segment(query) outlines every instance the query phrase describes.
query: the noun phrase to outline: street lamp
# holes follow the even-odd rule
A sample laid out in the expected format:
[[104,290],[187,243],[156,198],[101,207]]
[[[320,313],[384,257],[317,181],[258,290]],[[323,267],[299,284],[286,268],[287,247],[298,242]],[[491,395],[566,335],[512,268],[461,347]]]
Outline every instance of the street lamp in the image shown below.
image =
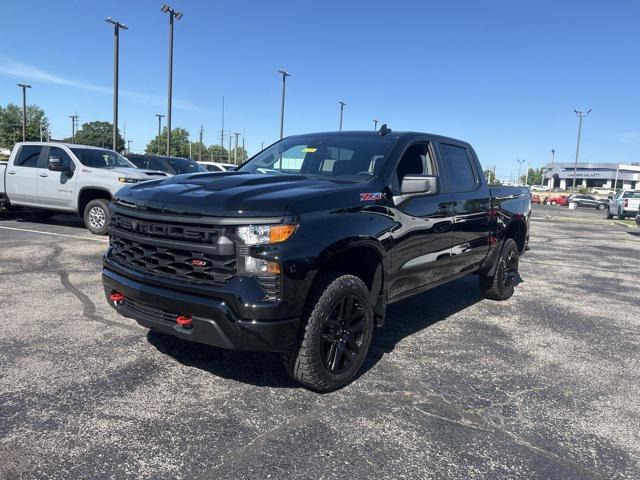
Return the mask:
[[23,117],[22,122],[23,138],[23,142],[27,141],[26,140],[26,90],[27,88],[31,88],[31,85],[27,84],[18,84],[16,85],[22,88],[23,98]]
[[575,192],[576,184],[577,170],[577,166],[579,155],[580,144],[581,136],[581,131],[583,119],[591,113],[592,109],[590,109],[585,113],[581,112],[583,111],[574,110],[575,114],[579,117],[579,124],[577,140],[576,154],[575,159],[574,166],[573,189]]
[[173,62],[173,42],[174,22],[174,18],[180,20],[184,14],[175,10],[166,4],[164,4],[161,9],[162,13],[169,13],[169,56],[168,79],[168,97],[167,130],[167,156],[170,156],[171,136],[171,124],[172,102],[172,84]]
[[162,154],[161,153],[160,149],[161,139],[161,119],[165,117],[165,115],[161,114],[155,114],[155,115],[158,119],[158,155]]
[[291,76],[286,70],[282,69],[278,71],[282,76],[282,89],[281,110],[280,133],[280,139],[282,139],[284,135],[284,119],[285,105],[286,83],[286,77]]
[[118,96],[119,74],[119,33],[120,29],[128,30],[127,26],[118,22],[110,17],[105,18],[106,22],[114,25],[114,80],[113,112],[113,150],[117,152],[117,139],[118,117]]
[[377,126],[379,122],[377,119],[375,119],[373,120],[374,124],[374,131],[377,131]]
[[340,106],[340,116],[339,127],[339,131],[342,131],[343,119],[343,115],[344,107],[346,104],[345,102],[341,101],[339,102],[338,102]]
[[518,165],[518,170],[517,185],[521,185],[521,175],[520,177],[521,171],[521,167],[525,162],[525,160],[523,159],[517,159]]

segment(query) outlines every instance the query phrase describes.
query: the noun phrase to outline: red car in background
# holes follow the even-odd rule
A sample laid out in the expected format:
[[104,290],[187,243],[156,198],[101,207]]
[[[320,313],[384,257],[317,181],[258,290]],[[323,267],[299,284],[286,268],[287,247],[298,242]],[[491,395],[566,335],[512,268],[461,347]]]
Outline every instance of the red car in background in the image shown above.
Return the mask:
[[542,203],[541,200],[540,195],[536,194],[532,194],[532,198],[531,201],[532,203],[540,205]]
[[569,202],[568,200],[568,196],[562,195],[552,195],[546,198],[545,197],[544,203],[554,205],[567,206]]

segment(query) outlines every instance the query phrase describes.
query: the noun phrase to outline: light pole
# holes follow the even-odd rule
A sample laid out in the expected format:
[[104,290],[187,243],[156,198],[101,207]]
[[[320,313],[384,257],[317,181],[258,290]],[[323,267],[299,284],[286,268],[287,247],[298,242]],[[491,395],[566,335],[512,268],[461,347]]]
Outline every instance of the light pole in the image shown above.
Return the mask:
[[18,84],[16,85],[22,88],[23,98],[23,109],[22,122],[23,138],[23,142],[27,141],[26,140],[26,90],[27,88],[31,88],[31,85],[27,84]]
[[184,14],[175,10],[166,4],[164,4],[160,11],[169,14],[169,56],[168,79],[168,99],[167,122],[167,151],[166,155],[170,157],[171,137],[171,125],[172,103],[172,85],[173,63],[173,45],[174,23],[174,18],[180,20]]
[[373,120],[374,124],[374,131],[377,131],[377,126],[379,122],[379,121],[375,119]]
[[291,76],[286,70],[282,69],[278,71],[282,76],[282,90],[281,109],[280,132],[280,139],[282,139],[284,135],[284,121],[285,105],[286,83],[286,77]]
[[342,131],[343,121],[343,115],[344,107],[346,104],[345,102],[341,101],[339,102],[338,102],[340,106],[340,116],[339,127],[339,131]]
[[158,119],[158,155],[162,154],[161,153],[160,147],[161,143],[161,119],[166,116],[162,114],[155,114],[155,115]]
[[106,22],[114,25],[114,69],[113,116],[113,150],[117,152],[117,139],[118,117],[118,97],[119,75],[119,33],[120,29],[128,30],[127,26],[118,22],[110,17],[105,18]]
[[576,187],[577,167],[578,160],[579,156],[580,143],[581,137],[581,131],[583,119],[591,113],[592,109],[590,109],[585,113],[581,112],[583,111],[574,110],[579,119],[579,124],[577,140],[576,153],[574,165],[573,189],[575,191]]
[[520,185],[521,183],[521,175],[520,177],[521,171],[521,167],[525,162],[525,160],[523,159],[517,159],[518,165],[518,171],[517,184]]
[[234,158],[234,162],[237,166],[238,165],[237,161],[238,145],[238,140],[240,133],[236,132],[235,134],[234,132],[235,137],[235,141]]
[[75,138],[76,126],[78,117],[77,113],[73,115],[70,115],[69,118],[71,118],[72,122],[72,133],[73,143],[75,143]]

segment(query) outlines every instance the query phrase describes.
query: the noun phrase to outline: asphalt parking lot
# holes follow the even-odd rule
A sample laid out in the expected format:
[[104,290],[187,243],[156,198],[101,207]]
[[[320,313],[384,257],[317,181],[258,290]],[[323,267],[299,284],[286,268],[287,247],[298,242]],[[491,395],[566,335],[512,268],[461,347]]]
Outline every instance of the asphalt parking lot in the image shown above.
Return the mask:
[[0,478],[372,478],[468,479],[489,478],[600,479],[640,479],[640,285],[637,266],[640,255],[640,229],[617,226],[600,212],[536,206],[532,222],[531,249],[521,260],[522,281],[510,301],[499,303],[481,299],[476,277],[467,277],[389,307],[386,325],[374,333],[374,343],[362,375],[342,391],[321,395],[299,388],[288,379],[275,356],[221,351],[153,334],[114,313],[104,300],[99,273],[105,239],[91,236],[74,217],[57,216],[45,223],[27,216],[0,215]]

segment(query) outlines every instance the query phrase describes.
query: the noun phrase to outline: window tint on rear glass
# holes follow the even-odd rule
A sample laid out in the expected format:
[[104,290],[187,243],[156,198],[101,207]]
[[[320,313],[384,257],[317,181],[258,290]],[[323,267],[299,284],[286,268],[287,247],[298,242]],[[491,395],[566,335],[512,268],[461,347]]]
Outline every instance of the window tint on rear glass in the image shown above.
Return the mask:
[[14,166],[37,168],[38,164],[38,159],[43,147],[41,146],[31,146],[27,145],[21,147],[17,157],[14,162]]
[[627,198],[640,199],[640,192],[629,191],[625,191],[622,196],[622,198]]
[[441,143],[439,149],[442,159],[442,166],[445,173],[448,189],[451,192],[463,192],[472,190],[476,184],[476,180],[472,166],[466,149],[458,146]]

